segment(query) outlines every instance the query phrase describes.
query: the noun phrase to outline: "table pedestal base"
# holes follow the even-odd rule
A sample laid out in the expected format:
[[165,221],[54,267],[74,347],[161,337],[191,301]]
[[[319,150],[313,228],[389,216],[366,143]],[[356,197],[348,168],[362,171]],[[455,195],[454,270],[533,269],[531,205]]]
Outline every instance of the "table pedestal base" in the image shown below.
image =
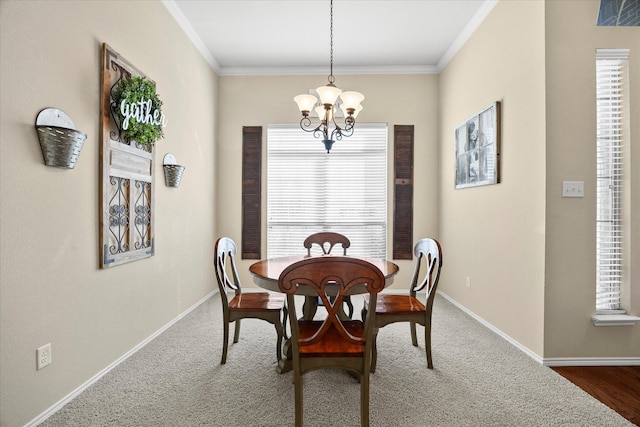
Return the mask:
[[[305,296],[305,301],[303,305],[303,320],[313,320],[317,310],[318,305],[320,304],[319,297],[315,296]],[[348,316],[344,310],[344,306],[342,303],[338,310],[338,315],[341,320],[349,320]]]

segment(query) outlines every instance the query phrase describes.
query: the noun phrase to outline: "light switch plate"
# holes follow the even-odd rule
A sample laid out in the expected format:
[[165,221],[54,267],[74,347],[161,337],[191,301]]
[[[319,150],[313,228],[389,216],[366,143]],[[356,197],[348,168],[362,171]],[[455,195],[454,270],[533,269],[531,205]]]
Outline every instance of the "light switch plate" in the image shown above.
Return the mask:
[[563,181],[562,197],[577,197],[579,198],[584,197],[584,181]]

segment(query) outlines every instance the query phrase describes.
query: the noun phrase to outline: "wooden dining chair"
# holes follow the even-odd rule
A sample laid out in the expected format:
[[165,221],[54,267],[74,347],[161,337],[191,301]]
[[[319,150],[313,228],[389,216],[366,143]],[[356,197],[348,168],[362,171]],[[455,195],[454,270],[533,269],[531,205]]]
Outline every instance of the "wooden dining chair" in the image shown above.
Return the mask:
[[[360,381],[361,426],[369,426],[369,378],[375,317],[375,313],[370,313],[365,322],[359,320],[343,319],[338,314],[340,306],[349,292],[359,291],[364,287],[371,303],[375,303],[377,294],[386,286],[384,274],[374,265],[362,259],[340,256],[306,258],[287,267],[279,277],[278,285],[280,290],[287,294],[287,303],[290,313],[290,322],[295,391],[295,425],[299,427],[303,425],[303,374],[314,370],[340,368],[353,372]],[[324,320],[313,320],[297,319],[294,296],[298,294],[307,294],[312,291],[324,302],[328,315]]]
[[[307,251],[308,256],[312,256],[312,248],[315,245],[321,249],[323,255],[330,255],[332,250],[337,244],[341,246],[343,250],[343,255],[347,256],[347,250],[350,246],[350,240],[345,236],[336,232],[318,232],[308,236],[304,241],[303,244]],[[307,297],[303,311],[306,319],[310,319],[314,316],[318,305],[322,305],[321,301],[317,300],[315,305],[314,303],[313,297]],[[348,308],[348,317],[352,319],[354,308],[350,296],[346,296],[344,302]]]
[[[365,294],[362,315],[364,320],[370,313],[369,307],[374,306],[376,315],[371,372],[375,372],[377,359],[377,336],[379,329],[389,324],[397,322],[409,322],[413,346],[418,346],[416,330],[416,323],[425,327],[425,348],[428,368],[433,369],[431,346],[431,329],[432,309],[442,265],[442,251],[440,245],[435,239],[423,238],[417,242],[414,248],[414,254],[416,258],[413,276],[409,289],[409,295],[380,294],[375,304]],[[424,305],[417,297],[417,293],[425,291],[426,298]]]
[[347,250],[350,246],[350,240],[345,236],[339,233],[333,232],[320,232],[309,235],[305,240],[303,244],[306,249],[309,256],[311,256],[311,251],[314,244],[320,247],[324,255],[330,254],[334,246],[339,245],[343,248],[343,255],[347,255]]
[[[235,242],[229,237],[220,237],[215,244],[215,271],[223,309],[223,348],[221,364],[225,364],[227,355],[230,323],[235,322],[235,329],[233,342],[237,343],[239,338],[241,319],[248,318],[262,319],[274,325],[277,333],[276,351],[277,361],[281,359],[283,333],[283,325],[286,321],[287,312],[284,306],[285,295],[272,292],[258,292],[242,293],[241,283],[238,277],[235,261],[237,250]],[[279,318],[282,313],[283,319]],[[233,291],[232,295],[227,294]]]

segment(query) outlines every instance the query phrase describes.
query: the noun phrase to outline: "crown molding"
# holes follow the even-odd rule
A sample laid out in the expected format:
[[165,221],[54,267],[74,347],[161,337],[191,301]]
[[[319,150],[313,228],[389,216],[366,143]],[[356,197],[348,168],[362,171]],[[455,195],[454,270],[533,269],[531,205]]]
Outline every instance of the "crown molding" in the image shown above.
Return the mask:
[[[326,66],[320,67],[221,67],[218,73],[221,76],[271,76],[314,75],[328,75],[328,70]],[[380,75],[391,74],[395,75],[402,74],[438,74],[438,69],[434,66],[355,66],[351,67],[347,66],[334,67],[334,75]]]
[[497,4],[499,0],[486,0],[467,25],[438,62],[437,67],[438,71],[442,71],[464,45],[485,19]]
[[218,74],[222,71],[220,66],[212,54],[208,49],[205,44],[176,4],[174,0],[161,0],[162,3],[179,25],[193,44],[213,70]]
[[[221,67],[213,55],[176,4],[176,0],[160,0],[216,74],[220,76],[282,76],[305,75],[327,75],[326,67]],[[485,0],[481,7],[469,23],[439,61],[436,65],[411,65],[389,66],[347,66],[336,68],[336,74],[350,75],[385,75],[390,74],[395,75],[408,74],[438,74],[450,61],[476,30],[495,6],[499,0]]]

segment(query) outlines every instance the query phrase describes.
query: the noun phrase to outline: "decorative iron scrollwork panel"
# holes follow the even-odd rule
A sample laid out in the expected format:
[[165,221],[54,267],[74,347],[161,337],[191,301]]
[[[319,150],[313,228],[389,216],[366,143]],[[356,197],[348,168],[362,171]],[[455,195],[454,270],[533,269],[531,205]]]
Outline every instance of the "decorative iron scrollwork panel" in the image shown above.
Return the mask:
[[130,184],[129,179],[111,176],[110,179],[110,189],[112,193],[109,199],[109,229],[108,244],[109,254],[113,255],[129,251],[129,188]]
[[111,123],[114,125],[110,131],[110,139],[125,144],[130,145],[130,141],[122,137],[121,132],[122,125],[120,122],[120,118],[117,112],[118,107],[113,97],[113,90],[117,83],[122,79],[131,77],[131,73],[127,71],[119,64],[115,60],[111,60],[109,65],[115,74],[113,79],[114,83],[111,86],[109,92],[109,108]]
[[135,249],[151,248],[151,209],[150,205],[151,189],[150,183],[142,181],[135,181],[135,217],[134,222],[136,232],[133,237]]

